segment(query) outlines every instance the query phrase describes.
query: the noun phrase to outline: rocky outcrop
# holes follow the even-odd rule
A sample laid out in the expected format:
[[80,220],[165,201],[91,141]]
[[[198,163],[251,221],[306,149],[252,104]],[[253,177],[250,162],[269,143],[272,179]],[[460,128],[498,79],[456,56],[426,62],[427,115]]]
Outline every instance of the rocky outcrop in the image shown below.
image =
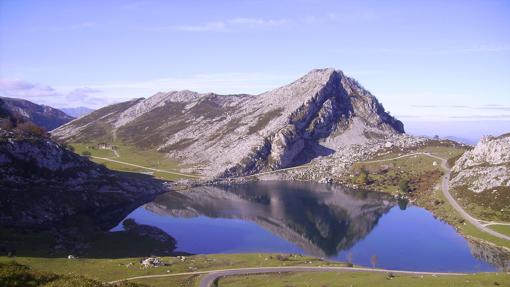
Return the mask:
[[356,81],[333,69],[317,69],[288,85],[259,95],[234,95],[200,94],[189,91],[159,93],[147,99],[139,99],[101,109],[57,129],[52,134],[55,138],[71,142],[115,139],[144,148],[154,148],[193,167],[194,171],[213,176],[230,177],[283,168],[306,162],[317,157],[331,155],[353,144],[362,144],[373,138],[380,138],[404,132],[402,123],[388,114],[374,96],[360,86]]
[[3,107],[11,113],[27,121],[29,121],[49,131],[69,122],[75,118],[68,115],[60,110],[44,105],[39,105],[26,100],[12,98],[0,97],[0,99],[3,103]]
[[63,226],[71,222],[76,218],[87,218],[101,228],[111,228],[133,209],[147,201],[151,200],[155,195],[167,191],[163,184],[145,176],[113,172],[78,155],[49,139],[38,137],[25,137],[18,134],[0,129],[0,225],[7,227],[40,228],[48,228],[52,226]]
[[506,134],[498,137],[483,137],[480,141],[473,149],[464,153],[456,162],[452,169],[453,175],[451,181],[452,187],[463,186],[467,186],[467,188],[477,193],[500,186],[510,187],[510,134]]

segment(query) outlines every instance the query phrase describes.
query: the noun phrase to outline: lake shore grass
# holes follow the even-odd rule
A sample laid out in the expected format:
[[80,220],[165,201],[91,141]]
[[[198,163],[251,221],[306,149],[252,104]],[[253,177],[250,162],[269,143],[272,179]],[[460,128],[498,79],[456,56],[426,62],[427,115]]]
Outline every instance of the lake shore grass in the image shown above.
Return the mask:
[[142,257],[114,259],[103,259],[83,258],[69,259],[65,257],[56,258],[34,257],[8,257],[4,256],[0,257],[0,263],[15,262],[28,266],[38,271],[53,272],[58,274],[75,275],[84,276],[95,280],[108,282],[138,276],[155,275],[212,270],[234,268],[257,267],[296,266],[348,266],[346,263],[325,261],[314,257],[290,254],[243,253],[245,254],[218,254],[185,256],[184,260],[174,256],[164,256],[160,257],[167,266],[163,266],[151,268],[142,268],[140,261]]
[[298,273],[262,274],[246,276],[230,276],[218,279],[217,287],[263,286],[286,287],[291,286],[295,287],[302,286],[322,286],[326,287],[343,286],[375,286],[382,287],[389,286],[396,287],[400,286],[411,287],[446,286],[456,287],[457,286],[510,286],[510,275],[506,273],[484,273],[471,275],[455,276],[409,275],[360,272],[304,272]]

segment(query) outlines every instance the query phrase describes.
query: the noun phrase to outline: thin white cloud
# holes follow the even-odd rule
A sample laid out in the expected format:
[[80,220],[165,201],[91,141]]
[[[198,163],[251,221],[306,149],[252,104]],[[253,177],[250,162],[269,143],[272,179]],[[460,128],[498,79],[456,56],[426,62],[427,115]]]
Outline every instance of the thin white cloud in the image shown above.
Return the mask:
[[503,53],[510,52],[510,44],[484,44],[482,45],[478,45],[466,47],[441,47],[415,48],[403,49],[370,47],[365,49],[350,49],[346,48],[338,49],[337,52],[343,54],[372,54],[395,55],[424,56],[443,56],[487,53]]
[[149,30],[158,31],[171,30],[178,31],[197,32],[218,31],[235,30],[233,29],[244,28],[271,27],[284,25],[290,22],[289,20],[284,18],[280,19],[247,18],[243,17],[238,17],[230,19],[225,20],[213,21],[197,24],[173,25],[155,27],[149,28]]
[[441,108],[462,109],[483,110],[493,110],[506,111],[510,111],[510,106],[500,105],[479,105],[475,106],[471,105],[441,105],[417,104],[413,104],[415,105],[410,105],[410,107],[415,108],[422,108],[429,109],[434,108],[432,109]]
[[106,99],[97,95],[101,91],[85,87],[73,89],[67,92],[58,91],[50,86],[33,83],[16,79],[0,79],[0,96],[5,97],[26,99],[37,104],[41,104],[59,108],[66,107],[74,107],[78,105],[87,106],[102,106],[111,103]]

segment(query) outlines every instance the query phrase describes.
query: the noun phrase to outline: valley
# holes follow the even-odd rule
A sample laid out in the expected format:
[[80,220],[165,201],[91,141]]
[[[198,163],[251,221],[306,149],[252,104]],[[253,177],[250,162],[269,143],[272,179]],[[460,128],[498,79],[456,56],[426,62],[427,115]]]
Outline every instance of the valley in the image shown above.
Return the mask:
[[[132,282],[154,286],[201,286],[207,276],[224,269],[254,268],[299,266],[283,281],[293,282],[299,278],[331,277],[317,272],[334,266],[339,280],[370,282],[380,277],[378,273],[390,274],[393,283],[422,286],[443,278],[449,282],[462,282],[440,272],[482,273],[467,276],[475,284],[489,280],[507,282],[510,263],[510,242],[508,238],[507,158],[506,149],[508,135],[487,139],[474,147],[447,140],[405,135],[402,123],[388,114],[377,100],[354,80],[333,69],[317,69],[288,85],[259,95],[232,95],[200,94],[188,91],[159,93],[148,99],[138,99],[101,108],[57,128],[48,135],[39,135],[20,131],[14,122],[12,130],[3,131],[0,163],[6,167],[2,180],[12,193],[2,193],[11,209],[3,211],[0,246],[8,256],[0,256],[0,262],[16,261],[36,270],[81,276],[104,282],[136,277]],[[281,275],[266,274],[246,277],[228,276],[219,280],[219,287],[240,284],[263,284],[264,280],[280,280]],[[141,263],[148,256],[163,263],[145,269]],[[400,273],[399,271],[434,272],[435,276]],[[43,224],[50,224],[50,230],[36,231]],[[469,186],[484,187],[474,194]],[[55,196],[48,190],[60,190],[59,197]],[[23,198],[17,190],[30,191]],[[45,207],[37,206],[36,202],[49,202]],[[494,170],[497,175],[492,177],[485,170]],[[31,166],[29,175],[22,169]],[[5,265],[6,270],[19,268]]]

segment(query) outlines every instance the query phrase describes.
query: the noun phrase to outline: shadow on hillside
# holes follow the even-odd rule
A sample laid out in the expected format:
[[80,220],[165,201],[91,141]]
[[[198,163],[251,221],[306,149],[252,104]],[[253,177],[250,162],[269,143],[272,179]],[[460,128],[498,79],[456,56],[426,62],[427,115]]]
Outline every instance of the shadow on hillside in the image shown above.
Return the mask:
[[[170,236],[165,233],[164,234],[172,240],[163,241],[139,232],[127,231],[117,231],[113,232],[101,231],[92,232],[86,228],[84,230],[77,228],[69,230],[35,231],[4,228],[0,228],[0,256],[21,257],[65,258],[71,255],[82,258],[110,259],[155,256],[184,255],[183,252],[174,252],[177,242]],[[162,233],[157,235],[162,238]]]
[[306,143],[306,145],[304,149],[303,150],[294,161],[292,165],[295,166],[309,163],[310,162],[314,159],[318,157],[322,157],[331,155],[331,154],[335,153],[335,150],[329,148],[319,144],[319,143],[312,142],[310,143]]
[[[121,258],[172,255],[176,247],[177,242],[169,235],[155,227],[145,226],[124,231],[108,232],[114,227],[118,225],[134,210],[144,204],[151,201],[158,195],[168,191],[161,180],[156,179],[149,175],[129,172],[111,171],[115,176],[115,182],[131,182],[136,181],[141,186],[150,184],[152,189],[157,188],[161,192],[132,197],[128,200],[113,196],[107,197],[108,193],[97,192],[98,196],[94,195],[94,200],[103,200],[99,206],[87,205],[82,204],[78,213],[51,224],[31,226],[9,225],[0,226],[0,256],[59,258],[71,255],[83,258]],[[25,208],[41,208],[41,201],[38,196],[46,200],[50,199],[66,208],[65,205],[74,202],[81,204],[80,194],[74,194],[71,190],[66,194],[61,192],[48,197],[41,197],[51,191],[48,187],[28,186],[23,188],[24,195],[17,189],[12,189],[11,196],[15,202],[23,202]],[[60,186],[56,185],[51,188],[58,191]],[[161,237],[167,240],[161,242]],[[61,198],[63,193],[66,198]]]

